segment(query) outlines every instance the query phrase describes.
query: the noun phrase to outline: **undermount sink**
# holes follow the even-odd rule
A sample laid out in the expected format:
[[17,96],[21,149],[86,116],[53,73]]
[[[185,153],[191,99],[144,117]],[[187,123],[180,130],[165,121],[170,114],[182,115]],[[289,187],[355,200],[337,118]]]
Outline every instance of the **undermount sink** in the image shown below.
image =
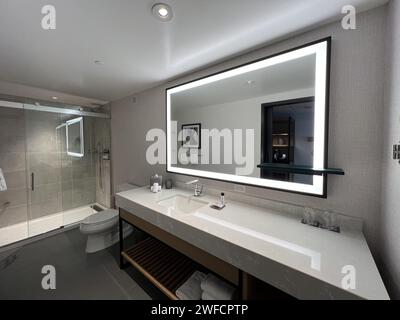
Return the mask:
[[208,205],[208,203],[204,201],[196,199],[192,196],[189,196],[178,195],[162,200],[158,202],[159,205],[173,210],[176,212],[181,213],[188,214],[196,212],[199,209]]

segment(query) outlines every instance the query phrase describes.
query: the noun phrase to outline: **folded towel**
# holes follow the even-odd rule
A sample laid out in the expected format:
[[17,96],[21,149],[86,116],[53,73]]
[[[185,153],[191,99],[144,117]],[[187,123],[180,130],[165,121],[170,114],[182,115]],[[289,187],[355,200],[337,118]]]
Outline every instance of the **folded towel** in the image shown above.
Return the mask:
[[197,271],[196,270],[186,282],[177,289],[175,293],[180,300],[200,300],[202,295],[202,291],[200,286],[202,282],[206,277],[204,273]]
[[236,292],[236,288],[228,283],[218,278],[212,274],[208,274],[206,278],[201,284],[201,289],[205,292],[209,293],[210,295],[214,297],[218,300],[233,300],[235,297]]
[[213,295],[207,292],[203,291],[201,298],[203,300],[218,300],[213,296],[211,296]]
[[4,175],[2,170],[0,167],[0,191],[6,191],[7,189],[7,187]]

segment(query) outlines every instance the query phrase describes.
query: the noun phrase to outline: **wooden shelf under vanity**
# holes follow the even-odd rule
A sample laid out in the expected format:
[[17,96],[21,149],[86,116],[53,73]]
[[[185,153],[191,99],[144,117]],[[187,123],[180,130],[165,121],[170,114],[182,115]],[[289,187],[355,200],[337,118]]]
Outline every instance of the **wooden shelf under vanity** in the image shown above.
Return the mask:
[[234,266],[207,252],[187,242],[123,209],[119,209],[120,230],[122,230],[122,222],[127,223],[148,235],[148,238],[127,249],[124,248],[124,243],[122,235],[120,233],[120,265],[122,269],[124,265],[124,260],[129,263],[140,272],[152,283],[171,300],[179,300],[175,293],[178,288],[197,270],[207,273],[211,272],[221,278],[230,283],[238,288],[239,298],[244,300],[251,299],[288,299],[287,295]]
[[161,242],[151,237],[149,237],[129,249],[122,252],[123,257],[129,262],[168,297],[173,300],[178,300],[178,298],[175,294],[176,291],[198,268],[197,264],[192,260]]

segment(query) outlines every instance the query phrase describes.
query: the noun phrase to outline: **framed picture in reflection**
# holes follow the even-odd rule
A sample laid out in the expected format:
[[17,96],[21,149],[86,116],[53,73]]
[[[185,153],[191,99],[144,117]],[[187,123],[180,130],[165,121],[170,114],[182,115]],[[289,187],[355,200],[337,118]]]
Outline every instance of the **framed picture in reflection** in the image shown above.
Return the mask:
[[186,124],[182,125],[182,146],[183,148],[192,149],[201,149],[201,126],[200,122],[195,124]]

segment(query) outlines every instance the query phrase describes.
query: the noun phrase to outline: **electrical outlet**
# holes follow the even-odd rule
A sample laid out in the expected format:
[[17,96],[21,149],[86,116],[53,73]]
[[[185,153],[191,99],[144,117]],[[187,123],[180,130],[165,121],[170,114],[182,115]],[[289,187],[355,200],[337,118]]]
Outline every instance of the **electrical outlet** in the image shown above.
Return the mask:
[[246,193],[246,186],[242,185],[237,185],[236,183],[234,186],[234,190],[235,192]]
[[394,145],[393,148],[393,159],[396,160],[400,160],[400,145]]

